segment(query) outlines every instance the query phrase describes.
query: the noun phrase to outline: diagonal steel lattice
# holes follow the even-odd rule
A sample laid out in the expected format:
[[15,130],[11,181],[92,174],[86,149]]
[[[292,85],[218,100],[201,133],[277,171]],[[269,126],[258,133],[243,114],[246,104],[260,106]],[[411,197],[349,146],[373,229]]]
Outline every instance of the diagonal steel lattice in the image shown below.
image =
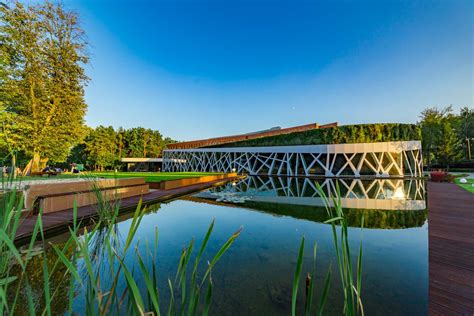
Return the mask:
[[313,145],[297,146],[252,147],[240,148],[208,148],[165,150],[163,154],[163,171],[174,172],[192,171],[197,172],[234,172],[252,175],[301,176],[350,177],[370,176],[375,177],[421,177],[423,171],[421,148],[421,141],[406,141],[404,142],[393,142],[350,144]]
[[[229,192],[247,194],[257,193],[266,196],[291,197],[320,197],[319,191],[316,186],[317,182],[327,197],[337,197],[349,199],[383,199],[401,198],[409,200],[425,200],[425,187],[424,180],[420,179],[354,179],[342,178],[338,179],[324,178],[292,177],[260,176],[247,177],[237,182],[229,183],[222,187],[210,189],[210,192]],[[402,196],[396,196],[398,192]]]

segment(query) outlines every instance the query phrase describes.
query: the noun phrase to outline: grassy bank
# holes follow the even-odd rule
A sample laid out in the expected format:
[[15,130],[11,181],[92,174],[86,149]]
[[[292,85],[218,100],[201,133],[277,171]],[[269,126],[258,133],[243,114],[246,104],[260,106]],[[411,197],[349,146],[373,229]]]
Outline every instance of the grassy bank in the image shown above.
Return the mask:
[[94,172],[90,174],[98,177],[115,178],[113,177],[119,178],[140,177],[144,177],[146,182],[159,182],[163,181],[197,177],[209,175],[220,174],[218,173],[194,172],[155,172],[157,173],[150,172],[116,172],[118,173],[110,172]]
[[84,172],[80,174],[76,174],[66,173],[50,177],[45,176],[41,177],[37,176],[30,176],[20,177],[15,180],[18,181],[25,181],[55,179],[73,179],[89,177],[91,176],[109,178],[121,178],[140,177],[144,177],[146,182],[159,182],[163,181],[197,177],[209,175],[218,174],[219,173],[193,172],[116,172]]
[[465,179],[468,181],[468,182],[464,184],[460,183],[460,178],[456,178],[455,181],[455,183],[464,189],[472,193],[474,193],[474,179],[470,178]]

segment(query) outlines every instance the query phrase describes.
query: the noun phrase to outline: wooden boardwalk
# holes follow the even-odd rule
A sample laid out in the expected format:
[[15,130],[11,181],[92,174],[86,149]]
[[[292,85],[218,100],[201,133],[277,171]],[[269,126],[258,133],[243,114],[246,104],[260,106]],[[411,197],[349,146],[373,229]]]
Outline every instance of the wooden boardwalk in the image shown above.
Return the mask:
[[429,236],[429,315],[474,315],[474,194],[470,193],[454,184],[428,182],[428,214]]
[[[141,197],[143,205],[149,205],[154,204],[196,192],[234,180],[235,178],[227,178],[173,189],[167,190],[153,190],[149,193],[140,197],[138,196],[122,199],[120,203],[120,213],[122,214],[135,210]],[[43,228],[46,237],[51,237],[68,231],[68,227],[73,221],[73,214],[72,210],[64,210],[43,215]],[[34,228],[37,221],[37,215],[31,215],[22,219],[15,238],[15,243],[22,244],[29,242]],[[78,220],[82,220],[82,223],[86,225],[97,216],[96,206],[89,206],[79,207],[77,211],[78,216]]]

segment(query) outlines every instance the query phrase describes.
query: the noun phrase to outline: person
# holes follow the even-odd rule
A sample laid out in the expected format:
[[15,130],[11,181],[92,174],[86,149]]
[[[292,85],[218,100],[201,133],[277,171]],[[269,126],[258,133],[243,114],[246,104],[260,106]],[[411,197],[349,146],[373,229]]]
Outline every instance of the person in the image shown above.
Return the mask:
[[50,170],[51,170],[49,166],[48,165],[41,171],[44,173],[50,172]]

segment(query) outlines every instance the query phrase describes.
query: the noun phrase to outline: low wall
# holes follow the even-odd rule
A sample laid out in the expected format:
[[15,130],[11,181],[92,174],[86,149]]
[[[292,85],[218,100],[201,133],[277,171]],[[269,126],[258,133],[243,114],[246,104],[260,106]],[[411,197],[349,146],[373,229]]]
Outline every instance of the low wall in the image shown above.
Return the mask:
[[183,187],[217,180],[237,177],[237,173],[226,173],[224,174],[213,175],[197,177],[174,180],[165,181],[161,182],[151,185],[151,188],[163,190],[169,190],[181,187]]
[[98,187],[102,189],[123,187],[141,185],[146,185],[144,178],[120,178],[116,179],[96,179],[76,181],[62,181],[47,183],[31,184],[22,191],[25,197],[25,210],[32,210],[34,204],[39,196],[66,195],[72,193],[78,193],[92,191],[94,187]]
[[[45,213],[49,213],[63,210],[72,209],[75,202],[78,208],[79,207],[96,204],[98,203],[97,198],[98,193],[91,191],[93,192],[82,192],[59,195],[40,197],[39,203],[38,207]],[[149,187],[146,183],[145,184],[137,185],[114,188],[106,189],[101,190],[99,194],[101,194],[103,200],[107,201],[111,201],[145,194],[149,193]]]

